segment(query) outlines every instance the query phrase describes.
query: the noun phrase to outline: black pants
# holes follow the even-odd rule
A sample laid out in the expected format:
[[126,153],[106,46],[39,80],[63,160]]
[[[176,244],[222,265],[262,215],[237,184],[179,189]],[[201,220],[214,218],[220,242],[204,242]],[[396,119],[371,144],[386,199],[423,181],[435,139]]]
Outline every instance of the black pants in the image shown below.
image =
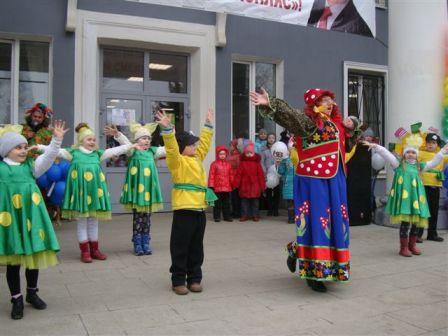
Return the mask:
[[239,218],[241,215],[241,200],[239,195],[239,191],[240,190],[236,189],[231,192],[232,209],[232,216],[235,218]]
[[[425,186],[425,190],[429,209],[431,217],[428,220],[428,237],[437,237],[437,226],[439,206],[440,194],[440,188],[438,187]],[[424,229],[419,227],[418,236],[422,238]]]
[[268,215],[278,216],[279,203],[280,199],[280,186],[275,187],[271,189],[272,188],[267,188],[266,191],[266,197],[267,205]]
[[260,217],[259,212],[259,199],[257,198],[242,198],[241,201],[241,216],[243,217],[247,217],[251,218],[255,217],[259,218]]
[[133,210],[133,234],[150,234],[151,217],[151,213],[141,212],[139,212],[134,209]]
[[[20,265],[14,266],[8,265],[7,268],[6,275],[7,281],[11,295],[12,296],[16,295],[21,293],[20,276]],[[25,275],[27,282],[27,288],[37,288],[38,277],[39,271],[38,269],[25,269]]]
[[188,284],[195,283],[200,283],[202,279],[202,272],[201,268],[204,258],[203,241],[206,223],[205,211],[183,210],[175,210],[173,213],[173,218],[170,242],[170,250],[172,263],[170,270],[172,277],[172,285],[175,286],[185,285],[186,280]]
[[214,217],[215,220],[221,218],[221,212],[222,210],[224,220],[225,219],[230,219],[231,217],[230,204],[230,192],[218,192],[220,193],[215,193],[218,198],[219,199],[215,201],[215,205],[213,209],[213,213]]

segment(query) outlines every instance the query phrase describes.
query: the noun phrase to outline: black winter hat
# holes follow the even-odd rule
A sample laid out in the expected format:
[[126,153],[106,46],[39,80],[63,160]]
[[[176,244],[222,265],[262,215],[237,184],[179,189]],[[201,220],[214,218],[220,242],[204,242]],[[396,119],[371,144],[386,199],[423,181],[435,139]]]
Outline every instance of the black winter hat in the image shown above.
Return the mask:
[[426,136],[426,142],[431,141],[436,141],[439,146],[442,147],[444,143],[438,134],[434,133],[428,133]]
[[188,132],[184,131],[183,131],[179,133],[176,133],[176,139],[178,143],[180,154],[182,154],[186,146],[189,146],[194,144],[199,141],[199,138]]

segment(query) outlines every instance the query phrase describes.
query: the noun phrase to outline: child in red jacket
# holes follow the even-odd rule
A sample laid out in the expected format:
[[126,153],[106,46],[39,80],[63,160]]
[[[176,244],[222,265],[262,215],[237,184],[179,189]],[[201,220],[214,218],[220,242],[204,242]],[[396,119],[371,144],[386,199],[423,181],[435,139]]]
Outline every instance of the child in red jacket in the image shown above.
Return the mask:
[[232,190],[233,174],[231,165],[227,160],[229,152],[225,146],[221,145],[216,147],[216,160],[211,164],[209,174],[208,186],[213,189],[218,198],[215,202],[213,213],[215,222],[220,222],[221,216],[221,211],[222,209],[224,221],[232,222],[230,207],[230,194]]
[[[239,139],[234,138],[230,143],[230,151],[227,160],[230,164],[232,168],[232,173],[233,177],[235,176],[239,166],[241,153],[238,147]],[[239,196],[239,192],[238,189],[234,188],[231,193],[231,197],[232,217],[235,218],[240,218],[241,214],[241,200]]]
[[255,221],[259,221],[260,217],[259,212],[259,198],[265,189],[265,179],[262,167],[260,162],[261,160],[261,156],[255,153],[254,144],[250,142],[245,146],[234,181],[234,187],[239,189],[239,195],[241,198],[241,216],[240,221],[245,221],[251,218]]

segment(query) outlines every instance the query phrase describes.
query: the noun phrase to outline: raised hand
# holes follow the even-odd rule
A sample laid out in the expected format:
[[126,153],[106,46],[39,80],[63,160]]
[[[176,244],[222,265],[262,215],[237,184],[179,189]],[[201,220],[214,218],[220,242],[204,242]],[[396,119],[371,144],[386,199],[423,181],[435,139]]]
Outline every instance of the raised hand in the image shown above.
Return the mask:
[[131,147],[131,149],[140,150],[144,150],[144,148],[137,143],[134,143]]
[[258,93],[254,91],[252,91],[249,93],[251,102],[256,106],[263,105],[269,105],[269,99],[268,94],[264,88],[261,88],[261,93]]
[[66,128],[65,127],[65,121],[59,120],[55,120],[53,124],[52,130],[53,134],[56,138],[62,139],[67,131],[70,129]]
[[442,149],[442,153],[445,155],[447,155],[448,153],[448,143],[446,144],[445,145]]
[[38,147],[39,149],[38,145],[32,145],[34,146],[29,146],[27,149],[28,152],[33,151],[38,151]]
[[379,144],[372,143],[368,141],[364,140],[359,142],[362,143],[364,145],[369,147],[369,150],[376,148],[378,145]]
[[172,127],[170,118],[166,115],[164,111],[158,110],[155,115],[156,119],[155,121],[162,127],[165,128],[170,128]]
[[103,131],[106,136],[113,137],[117,137],[119,133],[119,132],[116,126],[114,125],[109,125],[105,126]]
[[214,124],[213,123],[214,116],[214,112],[213,109],[209,108],[207,112],[207,116],[205,122],[210,125]]

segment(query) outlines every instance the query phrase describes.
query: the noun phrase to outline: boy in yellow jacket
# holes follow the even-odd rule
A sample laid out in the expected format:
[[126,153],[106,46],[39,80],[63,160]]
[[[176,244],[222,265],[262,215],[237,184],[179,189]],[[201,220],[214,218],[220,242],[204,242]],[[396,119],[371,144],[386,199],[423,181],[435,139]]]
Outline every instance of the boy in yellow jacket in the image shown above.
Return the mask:
[[212,190],[207,188],[207,175],[202,163],[208,152],[211,144],[213,133],[213,112],[209,109],[205,123],[199,138],[187,132],[175,133],[174,127],[165,113],[160,111],[156,113],[157,122],[161,127],[161,133],[165,144],[167,165],[171,173],[173,182],[172,199],[173,218],[170,242],[170,249],[172,264],[170,268],[173,291],[179,295],[184,295],[190,292],[202,292],[202,287],[201,283],[202,277],[201,267],[204,259],[203,240],[206,223],[205,209],[217,199]]
[[[448,164],[448,157],[445,157],[443,161],[433,169],[421,173],[421,178],[425,187],[426,196],[431,216],[428,220],[428,226],[427,239],[432,241],[441,242],[445,239],[437,235],[437,224],[439,207],[440,191],[442,186],[442,182],[445,178],[443,173],[444,165]],[[419,156],[418,158],[420,162],[427,162],[433,159],[434,157],[443,145],[440,136],[435,133],[428,133],[426,136],[426,149],[419,151]],[[418,238],[417,242],[423,242],[422,238],[423,234],[423,228],[420,228],[418,232]]]

